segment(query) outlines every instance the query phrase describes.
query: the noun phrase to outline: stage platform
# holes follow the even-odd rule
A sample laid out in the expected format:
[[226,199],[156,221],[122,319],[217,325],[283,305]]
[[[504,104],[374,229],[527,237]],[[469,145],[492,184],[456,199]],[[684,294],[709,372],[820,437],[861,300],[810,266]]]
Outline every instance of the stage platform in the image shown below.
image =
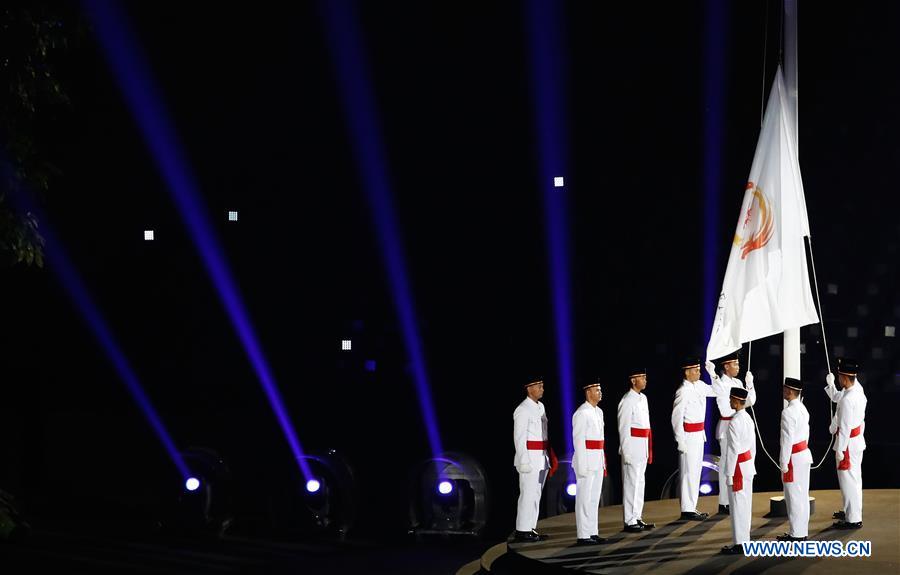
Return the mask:
[[[757,558],[719,555],[722,546],[731,544],[730,518],[725,515],[714,515],[717,509],[717,496],[700,497],[699,510],[710,513],[710,518],[702,522],[676,520],[680,512],[677,500],[647,501],[644,508],[644,521],[656,523],[656,529],[641,533],[624,533],[621,506],[603,507],[600,511],[600,535],[610,539],[607,543],[594,547],[575,546],[575,522],[573,513],[540,520],[538,529],[551,537],[541,543],[515,543],[511,541],[489,549],[481,559],[478,573],[559,573],[573,571],[608,574],[652,572],[656,575],[724,573],[774,573],[825,572],[839,574],[877,573],[886,575],[900,572],[900,490],[864,490],[864,526],[857,530],[833,530],[832,512],[840,508],[840,491],[811,491],[816,500],[816,513],[811,516],[809,528],[810,540],[827,541],[871,541],[871,556],[866,558]],[[789,529],[787,517],[768,517],[771,496],[782,496],[781,492],[754,493],[751,535],[752,540],[773,540]]]

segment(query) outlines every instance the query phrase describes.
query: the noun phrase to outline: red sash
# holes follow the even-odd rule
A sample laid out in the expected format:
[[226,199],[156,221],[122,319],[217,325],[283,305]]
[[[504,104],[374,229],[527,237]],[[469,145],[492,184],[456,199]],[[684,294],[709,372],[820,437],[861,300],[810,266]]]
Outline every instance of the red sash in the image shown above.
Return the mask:
[[606,465],[605,446],[605,440],[585,440],[585,445],[586,449],[591,450],[604,450],[603,456],[604,458],[604,477],[608,476]]
[[736,467],[733,479],[732,491],[735,492],[743,490],[743,476],[741,470],[740,463],[746,461],[751,460],[752,456],[751,452],[749,450],[738,455]]
[[684,422],[683,425],[684,431],[689,432],[693,432],[704,431],[705,427],[704,426],[704,422],[692,423]]
[[[788,472],[783,475],[783,483],[793,482],[793,469],[792,458],[793,457],[789,458]],[[807,443],[805,440],[792,445],[792,455],[803,451],[807,449]]]
[[[848,448],[844,450],[844,456],[843,460],[839,463],[837,469],[840,470],[850,470],[851,466],[850,459],[849,445]],[[852,429],[850,433],[850,438],[860,435],[861,431],[861,426]],[[835,434],[839,434],[840,430],[839,427]]]
[[630,432],[632,437],[644,437],[648,438],[648,464],[653,464],[653,454],[652,431],[650,428],[641,428],[631,427]]

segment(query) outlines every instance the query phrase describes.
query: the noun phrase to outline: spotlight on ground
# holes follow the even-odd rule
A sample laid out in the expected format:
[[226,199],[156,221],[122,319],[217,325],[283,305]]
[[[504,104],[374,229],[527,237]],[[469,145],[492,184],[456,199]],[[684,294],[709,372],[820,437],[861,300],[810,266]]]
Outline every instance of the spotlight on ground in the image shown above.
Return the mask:
[[230,470],[221,457],[214,451],[206,448],[195,447],[181,453],[186,466],[191,472],[191,476],[180,481],[177,489],[171,489],[169,503],[164,509],[160,524],[163,531],[167,533],[182,536],[209,537],[218,537],[223,535],[232,523],[232,491]]
[[701,484],[700,489],[700,493],[703,495],[709,495],[712,491],[712,486],[708,483],[705,482]]
[[410,494],[410,533],[418,537],[429,535],[479,535],[486,522],[487,489],[483,468],[473,459],[461,453],[449,453],[420,462],[413,470]]
[[577,493],[577,484],[575,483],[569,483],[566,488],[566,494],[570,497],[575,497]]
[[[701,480],[700,491],[701,495],[718,495],[719,484],[718,477],[718,465],[720,460],[719,456],[708,453],[704,455],[701,466]],[[680,498],[680,492],[679,469],[676,467],[664,484],[660,493],[660,499]]]
[[312,476],[304,477],[297,471],[276,484],[269,487],[269,516],[275,535],[291,539],[306,537],[311,535],[344,538],[355,522],[355,512],[358,498],[353,469],[342,455],[332,449],[320,454],[311,454],[304,457]]

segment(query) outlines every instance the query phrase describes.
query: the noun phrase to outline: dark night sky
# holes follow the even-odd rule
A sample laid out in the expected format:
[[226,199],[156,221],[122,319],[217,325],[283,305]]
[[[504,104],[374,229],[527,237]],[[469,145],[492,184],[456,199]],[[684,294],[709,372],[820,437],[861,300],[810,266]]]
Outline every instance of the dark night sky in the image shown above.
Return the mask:
[[[355,166],[320,15],[314,3],[225,5],[154,2],[128,8],[255,326],[305,447],[338,447],[349,454],[395,524],[403,524],[406,470],[428,450],[369,212]],[[526,15],[520,2],[368,3],[360,12],[397,211],[444,444],[480,458],[495,488],[495,520],[506,529],[514,506],[510,413],[520,397],[520,376],[537,370],[549,379],[546,400],[555,434],[570,417],[560,413],[544,222],[538,178]],[[567,78],[563,86],[569,125],[573,319],[578,375],[608,375],[607,431],[613,435],[621,362],[638,358],[651,368],[649,394],[654,426],[665,431],[678,358],[705,346],[701,276],[704,227],[713,226],[721,242],[720,278],[758,133],[763,74],[764,2],[735,2],[727,26],[721,219],[702,221],[704,3],[565,3]],[[66,64],[73,107],[48,123],[48,147],[64,171],[45,209],[154,402],[179,444],[215,447],[228,459],[242,492],[237,499],[249,514],[259,509],[258,482],[290,464],[289,453],[187,233],[90,32]],[[871,461],[896,461],[897,444],[878,438],[879,416],[898,395],[896,345],[877,336],[883,325],[898,322],[896,185],[892,168],[899,161],[896,62],[899,14],[893,3],[806,3],[800,15],[800,153],[820,282],[839,284],[839,295],[823,296],[829,341],[867,360],[871,346],[886,346],[883,370],[868,380]],[[36,501],[68,494],[141,508],[172,468],[54,275],[45,270],[4,270],[8,306],[4,313],[6,452],[12,454],[5,481]],[[814,331],[805,327],[804,373],[817,381],[826,369]],[[758,411],[771,448],[775,442],[780,395],[774,385]],[[765,94],[778,61],[778,6],[770,1]],[[827,404],[815,386],[810,403],[817,456],[822,452]],[[763,386],[781,376],[766,342],[753,348]],[[648,473],[648,498],[653,497],[676,460],[670,456]],[[128,485],[99,488],[97,481],[117,471],[130,477]],[[348,332],[358,344],[351,359],[336,350]],[[832,472],[813,477],[813,487],[836,487]],[[871,480],[883,487],[900,482],[895,462],[891,474]],[[845,326],[859,325],[860,341],[847,341]],[[371,357],[379,363],[373,375],[358,366]],[[240,223],[225,222],[227,210],[240,210]],[[391,447],[374,451],[365,444],[374,438]],[[141,241],[146,228],[156,229],[156,242]],[[776,488],[774,472],[758,488]]]

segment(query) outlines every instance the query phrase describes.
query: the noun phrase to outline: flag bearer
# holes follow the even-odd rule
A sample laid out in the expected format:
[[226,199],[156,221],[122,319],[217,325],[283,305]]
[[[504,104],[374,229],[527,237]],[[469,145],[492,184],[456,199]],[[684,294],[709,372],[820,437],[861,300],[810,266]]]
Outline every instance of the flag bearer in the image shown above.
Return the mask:
[[619,402],[617,416],[620,445],[619,452],[622,459],[623,487],[623,502],[624,530],[628,532],[639,532],[656,527],[651,523],[645,523],[642,519],[642,512],[644,501],[645,479],[646,466],[653,462],[652,441],[647,397],[642,393],[647,384],[647,373],[644,367],[630,369],[628,374],[629,390]]
[[725,482],[726,476],[722,460],[727,449],[727,433],[728,425],[735,411],[730,407],[730,391],[732,387],[744,387],[748,390],[747,407],[754,406],[756,399],[752,373],[748,371],[746,375],[746,387],[737,376],[740,369],[739,350],[721,359],[722,372],[721,378],[715,371],[715,365],[708,360],[705,366],[716,394],[716,401],[720,417],[716,429],[715,435],[720,445],[718,514],[729,514],[728,493]]
[[854,529],[862,527],[862,471],[861,466],[866,445],[864,438],[865,418],[867,399],[861,384],[857,380],[858,364],[855,360],[841,359],[838,365],[839,382],[843,391],[838,391],[834,384],[834,377],[830,372],[826,378],[826,392],[832,400],[838,403],[829,431],[835,435],[834,448],[837,464],[837,471],[843,502],[843,510],[835,513],[836,522],[832,526],[839,529]]
[[722,554],[743,554],[742,543],[750,541],[750,530],[752,506],[753,480],[756,473],[755,465],[756,443],[754,423],[745,410],[748,390],[742,387],[736,387],[731,390],[730,398],[731,406],[736,412],[729,424],[728,433],[728,449],[725,456],[726,481],[728,488],[733,544],[722,548]]
[[696,508],[698,500],[705,438],[704,426],[707,397],[715,397],[715,392],[712,386],[700,380],[700,360],[696,358],[688,358],[682,365],[684,379],[681,385],[676,391],[671,420],[679,456],[681,511],[681,519],[702,521],[708,517],[708,513],[699,513]]
[[809,498],[809,481],[812,456],[807,444],[809,437],[809,414],[802,401],[803,383],[798,379],[786,377],[783,386],[783,398],[788,404],[782,411],[779,467],[781,467],[785,501],[791,530],[776,539],[784,541],[802,541],[807,539],[810,509]]
[[599,536],[598,523],[598,511],[603,480],[607,474],[605,452],[604,423],[603,413],[598,404],[602,398],[601,384],[597,382],[583,386],[585,401],[575,412],[572,419],[574,451],[572,466],[577,478],[575,514],[578,545],[599,545],[607,540]]
[[523,542],[539,541],[548,537],[536,532],[540,500],[543,487],[551,466],[547,419],[544,406],[540,401],[544,392],[544,383],[542,378],[532,378],[524,385],[527,396],[514,411],[514,441],[516,453],[514,464],[519,475],[519,494],[517,511],[515,540]]

